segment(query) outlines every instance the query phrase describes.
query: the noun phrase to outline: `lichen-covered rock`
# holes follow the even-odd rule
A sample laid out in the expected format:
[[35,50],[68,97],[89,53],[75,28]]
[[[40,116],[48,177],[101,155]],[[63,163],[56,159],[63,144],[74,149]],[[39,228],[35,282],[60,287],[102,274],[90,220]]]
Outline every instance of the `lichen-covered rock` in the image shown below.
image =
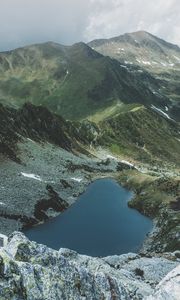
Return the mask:
[[[0,248],[0,299],[5,300],[56,300],[61,299],[66,300],[97,300],[113,300],[146,299],[159,291],[154,290],[155,286],[171,271],[178,266],[178,257],[173,261],[163,258],[150,258],[131,253],[119,256],[114,256],[103,258],[95,258],[77,254],[76,252],[68,249],[61,249],[58,251],[53,250],[45,246],[29,241],[22,233],[16,232],[10,236],[8,245],[4,248]],[[163,288],[163,282],[157,288]],[[164,283],[167,284],[166,279]]]

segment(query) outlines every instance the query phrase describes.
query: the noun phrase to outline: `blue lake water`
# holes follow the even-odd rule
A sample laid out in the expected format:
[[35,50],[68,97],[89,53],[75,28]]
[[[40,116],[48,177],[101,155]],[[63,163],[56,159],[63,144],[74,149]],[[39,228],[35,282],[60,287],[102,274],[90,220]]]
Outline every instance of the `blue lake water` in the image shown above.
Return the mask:
[[89,185],[85,193],[81,195],[75,204],[74,204],[59,216],[46,222],[45,224],[39,225],[28,230],[25,233],[30,240],[33,240],[58,250],[62,247],[72,249],[82,254],[94,256],[105,256],[117,254],[121,254],[131,252],[137,252],[141,246],[147,234],[152,228],[152,221],[148,218],[142,215],[138,211],[129,208],[127,204],[133,195],[133,193],[122,187],[113,179],[100,179]]

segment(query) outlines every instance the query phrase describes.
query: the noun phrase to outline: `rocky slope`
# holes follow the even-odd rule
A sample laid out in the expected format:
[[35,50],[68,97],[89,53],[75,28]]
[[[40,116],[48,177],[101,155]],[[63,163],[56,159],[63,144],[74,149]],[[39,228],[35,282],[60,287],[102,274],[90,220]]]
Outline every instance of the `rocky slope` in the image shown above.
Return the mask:
[[61,117],[51,114],[46,108],[40,107],[36,107],[28,103],[19,110],[14,109],[5,107],[2,105],[0,105],[0,113],[1,117],[0,126],[0,153],[5,155],[14,160],[18,161],[16,144],[21,141],[23,137],[26,138],[31,138],[36,141],[47,141],[57,145],[64,149],[68,150],[72,150],[73,146],[76,149],[75,142],[73,144],[73,138],[68,136],[68,125]]
[[59,114],[68,119],[82,119],[102,108],[110,106],[118,101],[126,103],[130,103],[139,102],[148,105],[154,104],[160,108],[172,104],[164,94],[159,92],[160,87],[159,82],[147,72],[141,74],[136,67],[133,67],[131,72],[117,61],[104,56],[98,53],[85,44],[79,43],[68,47],[53,43],[44,43],[46,44],[33,45],[7,52],[0,53],[0,102],[4,104],[19,107],[24,103],[28,101],[36,105],[43,105],[47,107],[52,111]]
[[117,168],[131,168],[127,165],[113,160],[99,159],[92,157],[88,151],[89,139],[91,139],[95,125],[88,130],[89,123],[75,124],[66,121],[60,117],[49,112],[46,108],[33,106],[32,104],[25,104],[21,109],[17,110],[9,108],[0,107],[1,113],[0,128],[0,221],[1,233],[8,233],[26,226],[30,226],[46,220],[60,213],[75,201],[78,195],[82,193],[94,177],[101,177],[111,173],[116,172]]
[[106,257],[102,259],[79,255],[75,252],[67,249],[62,249],[55,251],[37,243],[28,241],[25,236],[19,233],[14,233],[9,239],[8,245],[4,248],[0,248],[0,298],[4,300],[50,300],[65,299],[111,300],[127,300],[131,299],[135,300],[146,299],[169,299],[178,300],[178,296],[180,291],[180,279],[179,260],[175,254],[166,254],[167,257],[147,257],[131,253],[119,256]]

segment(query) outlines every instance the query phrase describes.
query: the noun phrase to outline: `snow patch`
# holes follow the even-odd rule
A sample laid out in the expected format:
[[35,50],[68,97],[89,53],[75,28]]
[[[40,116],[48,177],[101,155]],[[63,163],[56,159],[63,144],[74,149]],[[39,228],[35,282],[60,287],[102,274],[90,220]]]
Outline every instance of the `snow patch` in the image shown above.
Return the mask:
[[180,62],[180,58],[174,55],[173,55],[175,59],[179,62]]
[[163,62],[160,62],[162,66],[167,67],[167,64]]
[[147,65],[151,65],[151,62],[149,61],[147,61],[136,59],[137,62],[141,64]]
[[154,94],[158,94],[156,91],[152,90],[153,95]]
[[129,70],[127,66],[123,65],[119,65],[122,67],[126,69],[127,70]]
[[135,60],[140,63],[142,62],[138,59]]
[[35,179],[35,180],[42,181],[41,177],[38,175],[33,174],[31,173],[27,173],[21,172],[21,175],[28,178]]
[[159,63],[163,66],[167,66],[166,63],[161,62]]
[[141,62],[145,65],[151,65],[151,62],[147,61],[143,61]]
[[171,63],[160,62],[161,65],[165,67],[169,67],[167,66],[172,67],[176,64],[169,62]]
[[123,163],[132,167],[133,167],[135,166],[131,163],[125,160],[121,160],[121,163]]
[[118,51],[125,51],[125,49],[123,48],[118,48]]
[[0,202],[0,205],[3,205],[4,207],[5,203],[1,202]]
[[35,141],[31,140],[33,139],[27,138],[27,140],[33,143],[35,143]]
[[125,64],[128,64],[133,65],[133,62],[127,61],[125,61]]
[[80,182],[84,179],[80,178],[73,177],[71,178],[73,181]]
[[171,119],[172,120],[167,113],[163,112],[162,110],[158,108],[153,105],[151,105],[151,108],[159,112],[169,119]]
[[166,106],[165,105],[165,110],[168,111],[170,109]]

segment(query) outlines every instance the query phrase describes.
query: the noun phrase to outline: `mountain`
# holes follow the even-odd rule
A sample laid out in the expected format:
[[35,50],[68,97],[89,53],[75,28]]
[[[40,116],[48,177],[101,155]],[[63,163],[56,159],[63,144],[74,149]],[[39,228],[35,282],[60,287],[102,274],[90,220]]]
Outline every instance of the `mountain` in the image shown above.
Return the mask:
[[133,65],[137,65],[139,68],[139,72],[148,71],[159,82],[160,86],[159,92],[167,96],[171,100],[173,113],[177,116],[180,112],[180,91],[179,87],[180,75],[180,48],[177,46],[167,42],[147,32],[143,31],[137,31],[139,32],[129,33],[114,38],[108,39],[103,39],[95,40],[89,43],[89,47],[90,45],[93,49],[102,54],[109,57],[114,58],[120,62],[125,64],[127,68]]
[[[140,72],[138,68],[132,65],[130,70],[125,64],[120,63],[116,60],[102,55],[95,51],[87,45],[83,43],[79,43],[72,46],[64,46],[50,42],[48,43],[29,46],[0,54],[0,102],[14,107],[20,107],[26,102],[30,102],[36,105],[42,105],[47,107],[53,112],[59,114],[68,119],[82,119],[114,104],[121,103],[141,103],[149,106],[154,105],[163,110],[170,108],[171,104],[170,100],[164,94],[160,92],[161,86],[158,80],[146,71]],[[169,111],[170,116],[172,111]]]
[[109,39],[105,39],[95,40],[89,43],[92,48],[106,56],[109,56],[116,59],[121,61],[125,61],[130,64],[135,64],[145,68],[154,72],[158,72],[159,70],[176,69],[180,70],[180,48],[177,46],[169,43],[147,32],[143,31],[139,31],[132,33],[127,33],[123,35],[113,38]]

